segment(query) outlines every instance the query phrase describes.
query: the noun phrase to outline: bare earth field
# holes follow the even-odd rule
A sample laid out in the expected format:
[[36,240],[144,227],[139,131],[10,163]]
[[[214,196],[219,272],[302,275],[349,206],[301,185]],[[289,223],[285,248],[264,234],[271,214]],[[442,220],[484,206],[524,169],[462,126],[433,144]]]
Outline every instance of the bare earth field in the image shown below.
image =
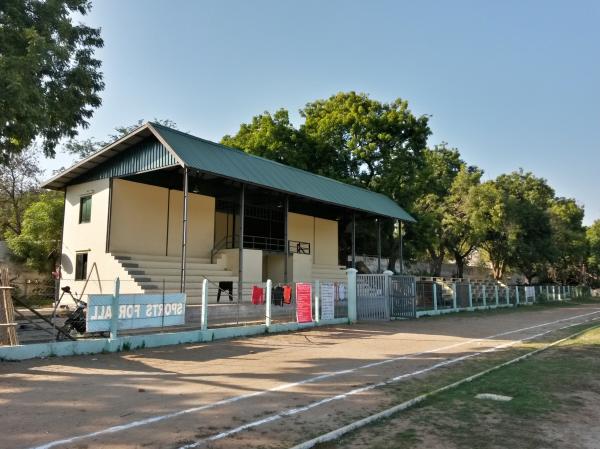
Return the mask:
[[[449,315],[445,317],[322,328],[301,332],[100,355],[42,359],[24,362],[0,362],[0,448],[194,448],[286,448],[507,359],[538,345],[561,338],[600,318],[600,304],[573,304],[560,307],[526,307],[515,310]],[[411,418],[398,417],[364,430],[365,434],[349,435],[346,443],[326,443],[333,447],[469,447],[461,438],[451,439],[426,430],[433,427],[466,430],[483,422],[504,419],[502,414],[465,406],[468,392],[456,391],[467,396],[442,399],[423,416],[417,414],[429,408],[422,407],[409,411]],[[528,424],[536,424],[541,413],[553,415],[547,419],[558,425],[543,430],[548,439],[569,441],[568,433],[577,434],[581,441],[594,441],[594,435],[580,431],[598,420],[598,385],[579,379],[563,386],[564,402],[578,404],[583,416],[579,419],[558,409],[552,412],[543,404],[532,408]],[[565,364],[564,359],[547,373],[524,369],[525,363],[517,365],[508,385],[524,385],[523,379],[537,375],[544,383]],[[570,446],[560,445],[556,447],[599,447],[586,445]],[[506,447],[499,439],[494,447]]]

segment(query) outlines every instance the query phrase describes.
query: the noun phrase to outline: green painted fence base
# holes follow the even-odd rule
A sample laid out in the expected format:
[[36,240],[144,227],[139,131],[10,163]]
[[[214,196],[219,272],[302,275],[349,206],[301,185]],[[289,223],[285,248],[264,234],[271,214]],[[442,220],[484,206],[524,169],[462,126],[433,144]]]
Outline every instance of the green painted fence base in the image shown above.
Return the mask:
[[470,312],[480,310],[489,310],[514,307],[514,304],[501,304],[499,305],[477,306],[473,307],[461,308],[453,309],[455,308],[433,310],[417,311],[416,313],[417,317],[434,316],[460,312]]
[[0,360],[7,361],[15,361],[46,357],[99,354],[99,353],[124,351],[145,348],[150,348],[189,343],[196,343],[273,333],[287,332],[327,325],[349,324],[349,320],[345,317],[332,320],[300,324],[294,322],[278,324],[245,326],[175,332],[170,332],[140,335],[120,336],[114,339],[104,338],[31,344],[25,345],[0,347]]

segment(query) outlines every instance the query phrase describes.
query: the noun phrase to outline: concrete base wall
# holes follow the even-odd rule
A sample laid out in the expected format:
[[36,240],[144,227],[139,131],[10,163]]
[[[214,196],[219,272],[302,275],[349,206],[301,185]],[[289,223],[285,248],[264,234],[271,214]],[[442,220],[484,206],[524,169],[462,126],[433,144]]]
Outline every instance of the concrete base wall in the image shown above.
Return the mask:
[[45,357],[95,354],[105,352],[116,352],[136,349],[149,348],[188,343],[208,342],[221,339],[226,339],[271,333],[287,332],[320,326],[344,324],[348,323],[347,317],[334,320],[299,324],[295,323],[274,324],[269,327],[262,325],[223,328],[217,329],[200,330],[119,337],[115,339],[91,339],[63,342],[44,343],[7,347],[0,347],[0,360],[9,361],[14,361]]

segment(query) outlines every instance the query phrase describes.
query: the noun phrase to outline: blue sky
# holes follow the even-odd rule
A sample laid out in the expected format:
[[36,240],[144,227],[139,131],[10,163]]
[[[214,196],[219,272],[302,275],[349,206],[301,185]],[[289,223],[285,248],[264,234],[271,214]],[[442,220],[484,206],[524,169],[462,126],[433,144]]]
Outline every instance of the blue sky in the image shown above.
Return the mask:
[[[307,102],[349,89],[364,92],[379,100],[407,99],[414,114],[431,114],[432,144],[444,141],[458,148],[467,162],[484,168],[487,179],[521,167],[547,179],[560,196],[574,197],[586,207],[586,224],[600,217],[600,200],[596,189],[600,159],[600,1],[361,1],[268,1],[96,0],[91,14],[83,19],[88,24],[101,27],[106,46],[97,55],[102,59],[106,85],[102,104],[81,137],[104,138],[117,125],[133,123],[139,119],[170,118],[186,131],[216,141],[259,113],[286,107],[298,122],[297,110]],[[44,161],[48,170],[67,164],[70,158],[59,154],[54,161]]]

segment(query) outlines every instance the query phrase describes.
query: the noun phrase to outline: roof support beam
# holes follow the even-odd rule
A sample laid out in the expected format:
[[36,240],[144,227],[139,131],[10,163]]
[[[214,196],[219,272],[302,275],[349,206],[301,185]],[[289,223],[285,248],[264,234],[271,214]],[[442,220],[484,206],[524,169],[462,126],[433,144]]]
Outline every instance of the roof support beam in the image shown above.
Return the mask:
[[377,273],[381,273],[381,222],[381,218],[377,218],[377,269]]
[[352,268],[356,268],[356,244],[355,246],[356,238],[356,214],[354,211],[352,214],[351,241],[351,259],[352,265],[351,263]]
[[399,240],[399,274],[403,274],[404,269],[403,252],[403,222],[400,220],[398,220]]
[[288,226],[289,204],[289,195],[285,195],[284,206],[284,282],[287,283],[288,281],[288,261],[289,255]]
[[186,256],[187,248],[188,226],[188,207],[189,203],[188,198],[189,171],[187,167],[184,167],[183,176],[183,219],[182,240],[181,263],[181,279],[180,292],[185,292],[186,276]]
[[243,294],[243,258],[244,236],[245,209],[245,184],[241,184],[240,201],[240,227],[239,250],[239,261],[238,265],[239,267],[238,278],[238,303],[242,304]]

